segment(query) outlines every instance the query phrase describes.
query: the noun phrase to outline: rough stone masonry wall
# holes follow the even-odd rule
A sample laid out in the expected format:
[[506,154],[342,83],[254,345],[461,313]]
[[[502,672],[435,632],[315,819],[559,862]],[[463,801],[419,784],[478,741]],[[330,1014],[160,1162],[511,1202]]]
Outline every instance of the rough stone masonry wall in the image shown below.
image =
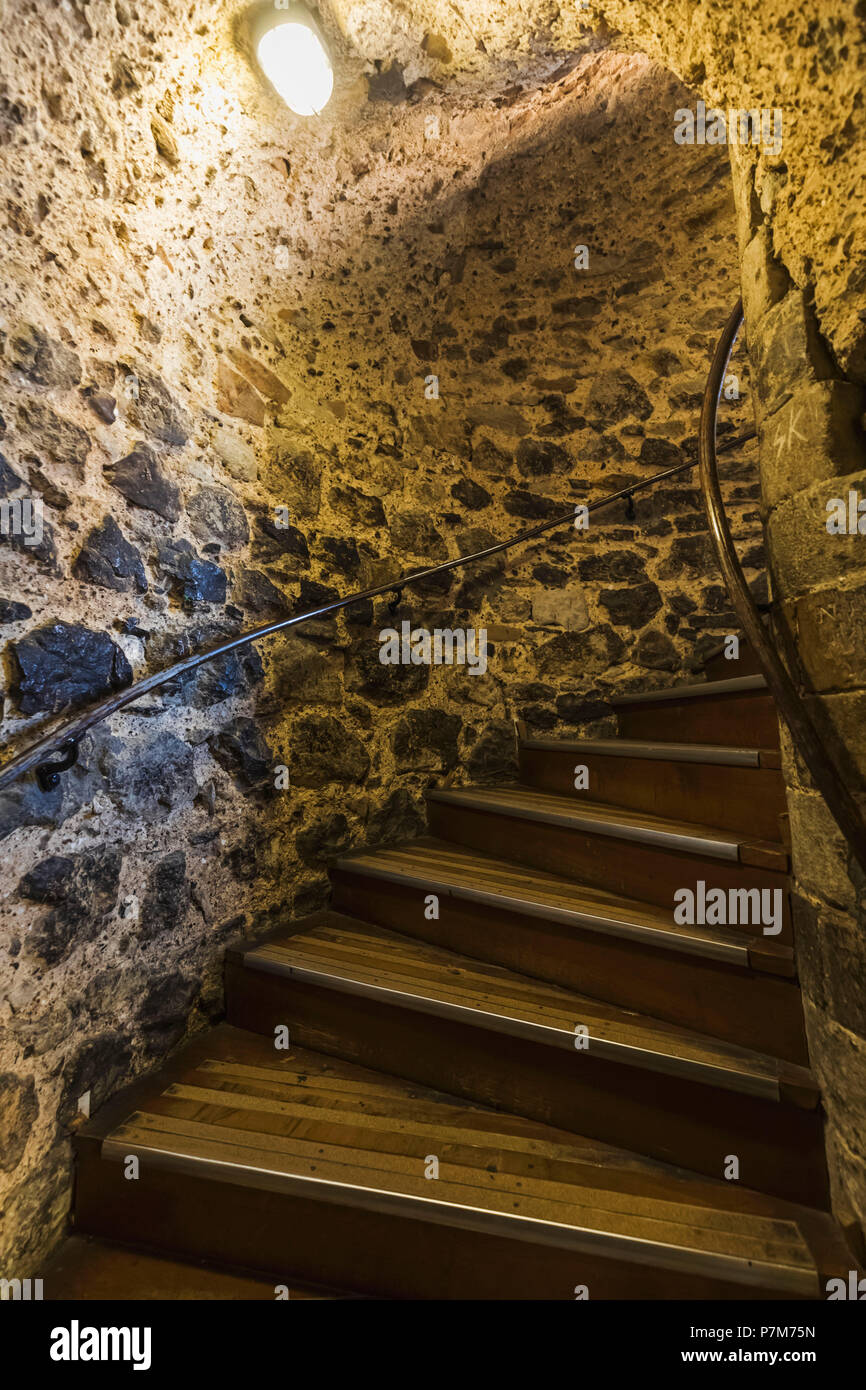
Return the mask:
[[[773,592],[784,627],[794,642],[808,704],[860,804],[864,805],[866,653],[866,561],[863,535],[827,533],[827,502],[866,494],[864,415],[866,404],[866,156],[863,129],[866,12],[862,3],[792,4],[785,0],[730,5],[712,0],[699,8],[684,1],[663,6],[615,1],[593,7],[613,28],[701,90],[708,103],[725,108],[781,108],[784,144],[776,157],[750,150],[732,150],[749,355],[755,369],[760,435],[760,468]],[[820,1080],[829,1119],[828,1142],[836,1211],[844,1221],[866,1226],[866,900],[863,876],[789,742],[784,755],[797,890],[797,947],[813,1066]]]
[[[710,346],[736,292],[736,238],[724,152],[684,150],[670,179],[672,113],[689,95],[653,63],[562,34],[512,55],[468,59],[462,80],[436,44],[418,42],[399,64],[374,35],[332,36],[338,60],[338,95],[319,122],[298,122],[266,94],[232,42],[237,5],[20,3],[3,31],[0,148],[4,169],[0,492],[43,497],[46,525],[41,545],[5,544],[0,552],[4,738],[18,743],[52,715],[224,636],[483,542],[689,456]],[[82,1096],[92,1107],[220,1010],[224,945],[323,901],[326,861],[346,846],[414,834],[422,827],[423,788],[446,777],[499,779],[510,774],[515,716],[539,730],[605,727],[610,689],[671,681],[733,623],[709,551],[696,489],[683,483],[638,502],[633,522],[620,504],[583,537],[567,531],[509,562],[409,593],[393,619],[382,602],[222,662],[116,718],[83,741],[79,766],[46,796],[29,779],[0,800],[4,879],[0,931],[0,1262],[8,1273],[35,1273],[68,1208],[69,1142]],[[491,644],[487,676],[380,665],[377,632],[406,615],[427,626],[487,626]],[[762,563],[753,466],[747,449],[727,469],[734,527],[757,583]],[[749,423],[748,373],[741,369],[742,401],[726,404],[725,430]],[[588,245],[589,269],[574,269],[574,245]],[[286,764],[291,786],[275,790],[274,768]],[[439,377],[439,399],[424,395],[428,376]]]

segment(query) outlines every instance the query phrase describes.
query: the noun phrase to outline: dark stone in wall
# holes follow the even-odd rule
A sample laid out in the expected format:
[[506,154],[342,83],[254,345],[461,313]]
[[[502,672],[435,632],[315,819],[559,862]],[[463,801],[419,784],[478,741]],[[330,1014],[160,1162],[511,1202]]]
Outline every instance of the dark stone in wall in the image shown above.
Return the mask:
[[551,518],[564,513],[567,509],[562,503],[539,495],[524,489],[514,489],[506,493],[503,499],[504,510],[510,515],[530,520],[541,520]]
[[[179,697],[181,701],[200,709],[234,696],[246,693],[263,678],[262,660],[257,646],[250,645],[209,661],[195,670],[185,674],[172,683],[169,696],[163,691],[162,698],[171,701]],[[164,669],[200,649],[211,649],[238,633],[236,628],[218,623],[211,623],[187,628],[180,634],[157,634],[148,644],[149,667],[154,670]]]
[[232,591],[233,600],[246,612],[273,619],[290,616],[290,604],[286,595],[270,579],[262,570],[242,569]]
[[122,688],[132,681],[132,672],[124,654],[106,633],[92,631],[80,625],[59,622],[35,629],[11,645],[19,673],[15,687],[23,714],[45,711],[54,713],[88,703]]
[[106,465],[104,470],[112,485],[132,504],[154,512],[168,521],[176,522],[181,514],[179,489],[165,475],[156,456],[147,444],[138,442],[130,454],[112,464]]
[[[426,689],[430,676],[430,667],[425,664],[408,664],[385,665],[379,659],[380,645],[374,636],[368,635],[357,642],[349,653],[345,677],[347,689],[365,696],[378,704],[401,704]],[[399,618],[384,623],[382,627],[393,626],[399,637],[400,631]]]
[[193,431],[192,420],[185,410],[179,405],[161,379],[157,375],[137,373],[138,395],[130,400],[127,412],[130,419],[144,434],[172,446],[180,446],[186,443]]
[[223,604],[226,600],[227,582],[225,572],[218,566],[198,556],[189,541],[180,538],[159,547],[156,563],[161,573],[169,578],[172,590],[186,605],[190,606],[201,603]]
[[517,762],[515,733],[513,724],[506,720],[493,720],[487,726],[466,759],[466,771],[473,781],[496,781],[510,779],[517,775]]
[[385,513],[381,500],[375,496],[371,496],[352,486],[334,486],[330,491],[329,500],[331,508],[344,514],[350,527],[360,526],[374,528],[385,525]]
[[507,475],[511,471],[513,462],[512,456],[501,449],[489,439],[481,436],[475,443],[472,450],[472,462],[484,471],[493,474]]
[[67,1127],[77,1115],[80,1097],[91,1092],[90,1111],[95,1112],[127,1079],[131,1057],[130,1040],[120,1031],[106,1030],[85,1042],[66,1064],[63,1073],[62,1092],[57,1114],[58,1126]]
[[154,940],[165,932],[175,929],[183,923],[190,901],[190,895],[186,869],[186,856],[182,849],[171,853],[159,861],[149,875],[147,891],[143,901],[138,930],[139,939],[144,942]]
[[626,370],[618,369],[595,376],[589,395],[587,413],[592,418],[599,418],[606,426],[624,423],[631,415],[643,420],[651,414],[653,407],[644,390]]
[[710,537],[706,531],[692,535],[675,537],[671,543],[668,558],[660,570],[661,579],[678,578],[684,575],[691,576],[718,576],[718,566]]
[[309,715],[298,720],[293,727],[290,766],[291,783],[299,786],[318,787],[325,783],[362,782],[369,772],[370,764],[369,754],[361,741],[338,719],[331,716],[319,716]]
[[601,590],[597,599],[608,611],[614,624],[636,628],[643,627],[662,607],[662,598],[658,588],[654,583],[649,582],[623,588]]
[[18,1166],[26,1148],[32,1127],[38,1115],[39,1109],[35,1086],[33,1079],[20,1077],[11,1072],[0,1073],[0,1172],[11,1172]]
[[150,982],[142,998],[138,1019],[145,1050],[153,1055],[164,1054],[183,1037],[187,1030],[189,1014],[201,983],[197,977],[190,978],[177,969],[161,979]]
[[83,742],[78,764],[62,776],[59,786],[46,793],[42,792],[33,774],[22,778],[0,793],[0,840],[24,825],[42,825],[59,826],[85,804],[89,803],[102,784],[102,779],[98,771],[88,767],[90,740],[87,736]]
[[518,469],[526,477],[534,478],[548,476],[557,471],[566,472],[571,468],[571,461],[568,452],[561,446],[548,441],[525,437],[518,445],[516,459]]
[[19,476],[12,468],[4,455],[0,452],[0,497],[6,498],[27,486],[24,479]]
[[589,691],[585,695],[568,693],[557,696],[555,704],[557,713],[560,719],[572,724],[582,724],[599,721],[612,714],[610,705],[595,692]]
[[588,583],[638,581],[646,581],[646,562],[635,550],[612,550],[605,553],[591,554],[579,560],[578,571],[581,581]]
[[19,426],[28,432],[34,448],[39,454],[53,462],[83,469],[91,446],[90,437],[84,429],[64,419],[44,402],[32,400],[20,405],[18,410]]
[[113,909],[116,901],[122,858],[120,850],[109,848],[70,856],[53,856],[37,864],[20,882],[18,892],[25,898],[50,906],[54,909],[36,922],[28,936],[28,949],[47,966],[54,966],[77,944],[94,939],[100,934],[105,916]]
[[18,328],[10,340],[8,354],[9,364],[35,385],[52,388],[71,389],[81,381],[81,364],[77,354],[61,342],[51,338],[35,326],[26,324]]
[[18,424],[31,438],[33,450],[52,463],[63,463],[80,470],[85,466],[90,450],[90,436],[87,431],[60,416],[41,400],[29,400],[18,407]]
[[639,455],[639,462],[661,470],[685,462],[683,451],[679,446],[667,440],[654,438],[643,439]]
[[469,478],[465,478],[451,487],[451,495],[469,510],[473,511],[480,510],[488,506],[492,499],[491,494],[484,488]]
[[227,549],[234,549],[247,544],[249,537],[249,526],[244,508],[231,494],[223,489],[212,487],[202,487],[187,503],[187,513],[193,533],[201,540],[214,540]]
[[191,803],[198,789],[194,774],[194,755],[191,746],[166,731],[157,735],[150,734],[142,744],[131,744],[113,736],[107,736],[98,753],[98,762],[106,781],[108,794],[125,813],[148,824],[164,819],[166,812]]
[[458,742],[462,726],[460,716],[447,714],[444,710],[432,708],[409,711],[397,726],[391,743],[399,765],[404,768],[436,768],[447,772],[457,765],[458,758]]
[[356,578],[360,572],[361,560],[356,540],[333,536],[325,536],[321,538],[320,544],[324,559],[330,567],[348,578]]
[[561,676],[566,673],[572,673],[578,679],[588,676],[598,676],[622,661],[626,651],[626,643],[608,623],[576,633],[562,633],[553,638],[538,649],[538,670],[540,675]]
[[127,541],[117,523],[111,515],[106,515],[101,524],[90,532],[73,566],[73,577],[100,587],[121,592],[129,592],[134,589],[140,592],[147,591],[148,585],[140,553],[134,545]]
[[32,616],[32,611],[26,604],[5,598],[0,596],[0,625],[9,625],[24,621]]
[[239,717],[226,725],[208,739],[208,745],[216,761],[236,779],[242,787],[249,790],[262,788],[271,783],[275,759],[272,751],[254,721],[246,717]]
[[396,515],[391,519],[390,530],[392,543],[395,549],[402,553],[422,557],[430,562],[446,560],[447,550],[443,538],[427,514],[419,511],[407,511]]
[[563,588],[570,578],[568,571],[546,563],[540,563],[533,568],[531,577],[546,588]]
[[287,560],[293,562],[287,567],[289,573],[298,573],[301,568],[308,568],[310,559],[309,549],[305,536],[297,527],[291,525],[284,527],[279,526],[272,517],[258,517],[255,523],[256,533],[253,538],[252,553],[255,561],[265,564],[273,564]]
[[677,648],[668,636],[654,629],[648,629],[641,634],[635,652],[635,657],[638,664],[649,669],[672,671],[678,670],[681,664]]
[[426,818],[408,790],[404,788],[398,788],[391,793],[381,808],[372,815],[368,823],[365,841],[371,847],[414,838],[426,832]]
[[314,868],[319,868],[328,863],[347,850],[350,844],[350,835],[348,821],[343,813],[335,813],[315,821],[309,828],[298,833],[295,839],[295,845],[299,856],[303,863]]

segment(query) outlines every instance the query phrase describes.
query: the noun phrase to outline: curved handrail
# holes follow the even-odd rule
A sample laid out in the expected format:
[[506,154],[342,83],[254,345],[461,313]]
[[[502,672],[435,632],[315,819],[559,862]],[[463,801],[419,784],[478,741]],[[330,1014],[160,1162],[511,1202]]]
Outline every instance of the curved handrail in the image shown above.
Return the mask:
[[[163,670],[144,677],[101,701],[82,714],[64,718],[0,769],[0,791],[32,769],[43,770],[40,779],[44,790],[56,785],[58,774],[73,764],[78,741],[94,726],[131,703],[203,664],[261,639],[385,594],[401,594],[403,589],[435,575],[491,557],[573,521],[582,504],[574,503],[565,513],[526,529],[513,537],[480,550],[406,575],[373,588],[363,590],[302,614],[268,624],[186,658]],[[698,459],[690,459],[586,505],[587,512],[593,512],[624,499],[631,505],[633,495],[698,466]],[[755,438],[755,430],[725,440],[719,451],[728,451]],[[62,749],[65,756],[56,764],[46,763],[47,756]]]
[[743,319],[743,305],[740,299],[728,320],[716,347],[703,399],[699,433],[700,476],[710,529],[718,560],[734,609],[756,655],[781,714],[816,785],[862,869],[866,870],[866,821],[833,762],[788,671],[770,640],[748,587],[736,551],[722,500],[717,467],[716,425],[718,404],[727,368]]

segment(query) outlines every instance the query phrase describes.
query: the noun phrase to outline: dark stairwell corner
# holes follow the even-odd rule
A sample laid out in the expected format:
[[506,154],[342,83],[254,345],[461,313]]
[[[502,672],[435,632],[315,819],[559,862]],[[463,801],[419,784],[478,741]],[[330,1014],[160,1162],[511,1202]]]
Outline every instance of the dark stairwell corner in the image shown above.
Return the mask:
[[[862,110],[863,6],[765,3],[585,3],[322,0],[321,9],[220,0],[31,0],[0,37],[3,286],[0,290],[0,854],[0,1285],[4,1299],[821,1300],[866,1297],[866,832],[864,828],[866,268]],[[291,26],[308,48],[294,70],[278,46]]]

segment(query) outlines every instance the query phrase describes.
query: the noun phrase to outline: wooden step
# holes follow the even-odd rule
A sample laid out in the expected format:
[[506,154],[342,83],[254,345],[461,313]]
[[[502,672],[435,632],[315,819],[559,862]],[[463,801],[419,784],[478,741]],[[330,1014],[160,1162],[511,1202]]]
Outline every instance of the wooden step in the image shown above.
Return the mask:
[[230,953],[227,971],[227,1010],[232,1024],[270,1034],[283,1023],[298,1044],[401,1075],[708,1174],[720,1177],[727,1154],[738,1154],[744,1183],[815,1205],[826,1201],[826,1188],[817,1087],[806,1069],[655,1020],[326,911],[244,953]]
[[610,702],[618,717],[619,731],[624,738],[651,740],[655,739],[774,749],[779,747],[779,728],[775,705],[762,674],[706,682],[616,697]]
[[[719,929],[676,926],[669,911],[584,884],[480,854],[446,842],[425,838],[400,846],[346,856],[332,869],[333,905],[337,910],[391,929],[610,1002],[799,1063],[807,1062],[801,1000],[794,976],[793,950],[774,939]],[[425,915],[425,901],[432,892],[439,900],[438,919]]]
[[776,940],[791,942],[787,876],[788,856],[781,844],[746,838],[728,830],[660,817],[644,812],[581,801],[516,785],[507,787],[434,790],[428,793],[428,819],[432,835],[517,862],[604,888],[613,893],[654,903],[673,912],[676,891],[705,883],[707,890],[765,889],[782,891],[782,929]]
[[[779,750],[617,738],[576,740],[537,738],[522,742],[519,751],[520,779],[525,784],[581,800],[597,801],[734,830],[754,839],[780,840],[779,817],[787,810]],[[575,789],[576,768],[587,769],[585,789]]]
[[295,1283],[278,1291],[273,1278],[266,1279],[258,1272],[235,1270],[190,1259],[183,1259],[80,1235],[74,1235],[65,1240],[44,1269],[43,1294],[45,1301],[274,1301],[278,1296],[293,1301],[332,1299],[341,1296]]
[[[851,1260],[831,1220],[817,1212],[750,1192],[734,1184],[704,1180],[604,1145],[297,1048],[280,1053],[269,1040],[222,1026],[194,1040],[159,1073],[113,1101],[79,1133],[76,1227],[95,1235],[171,1248],[184,1257],[252,1267],[280,1282],[347,1288],[389,1298],[575,1298],[576,1285],[586,1285],[591,1298],[814,1298]],[[130,1155],[139,1159],[138,1178],[126,1180]]]

